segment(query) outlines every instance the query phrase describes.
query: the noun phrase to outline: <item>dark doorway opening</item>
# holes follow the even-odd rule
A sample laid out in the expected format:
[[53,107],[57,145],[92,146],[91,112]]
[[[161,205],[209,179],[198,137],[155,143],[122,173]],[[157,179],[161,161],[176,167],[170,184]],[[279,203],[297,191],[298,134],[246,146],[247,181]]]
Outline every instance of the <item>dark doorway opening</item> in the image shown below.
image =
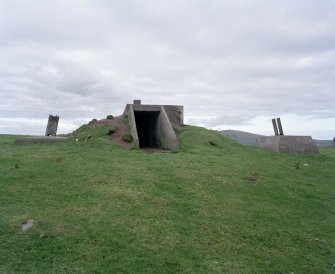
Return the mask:
[[158,111],[134,111],[135,118],[137,131],[139,140],[139,147],[142,148],[147,147],[151,147],[155,148],[160,147],[160,133],[159,116],[160,112]]

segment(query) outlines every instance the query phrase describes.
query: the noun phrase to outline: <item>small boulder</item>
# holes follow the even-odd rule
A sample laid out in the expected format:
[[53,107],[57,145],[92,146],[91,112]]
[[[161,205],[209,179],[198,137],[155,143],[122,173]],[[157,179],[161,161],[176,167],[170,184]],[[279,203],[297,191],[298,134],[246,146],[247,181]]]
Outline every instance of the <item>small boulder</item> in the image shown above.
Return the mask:
[[21,229],[24,233],[25,232],[30,229],[33,225],[34,224],[34,220],[32,219],[28,219],[26,223],[22,224]]

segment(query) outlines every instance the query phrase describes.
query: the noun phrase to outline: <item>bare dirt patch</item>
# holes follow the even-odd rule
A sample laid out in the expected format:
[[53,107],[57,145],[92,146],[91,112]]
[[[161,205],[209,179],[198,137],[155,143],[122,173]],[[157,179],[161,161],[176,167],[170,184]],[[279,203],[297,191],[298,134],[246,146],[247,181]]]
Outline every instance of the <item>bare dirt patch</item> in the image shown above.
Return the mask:
[[[130,133],[130,128],[129,124],[125,123],[121,116],[117,116],[112,119],[103,119],[99,120],[93,124],[93,128],[94,126],[103,125],[113,125],[117,128],[115,132],[110,135],[110,137],[115,143],[119,144],[126,149],[130,149],[134,146],[134,142],[132,142],[128,143],[122,140],[123,135],[127,133]],[[170,152],[169,150],[161,148],[143,147],[145,148],[141,148],[141,150],[147,153],[165,153]],[[182,130],[181,126],[176,124],[173,124],[173,128],[178,132]]]
[[112,119],[105,119],[99,120],[94,124],[99,125],[112,125],[116,126],[117,130],[113,133],[110,136],[110,137],[114,142],[119,144],[123,146],[124,148],[129,149],[134,145],[134,142],[128,143],[127,143],[122,140],[122,136],[127,133],[130,133],[130,128],[129,124],[127,124],[122,120],[122,116],[117,116]]

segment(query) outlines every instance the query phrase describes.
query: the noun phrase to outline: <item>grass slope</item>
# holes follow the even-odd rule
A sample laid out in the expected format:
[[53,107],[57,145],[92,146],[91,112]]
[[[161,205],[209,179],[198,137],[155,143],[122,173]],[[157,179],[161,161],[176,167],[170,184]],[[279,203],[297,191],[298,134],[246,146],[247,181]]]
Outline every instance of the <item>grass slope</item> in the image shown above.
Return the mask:
[[[241,145],[215,132],[196,127],[186,126],[181,133],[181,153],[146,154],[138,150],[125,150],[100,134],[84,143],[30,145],[14,146],[14,136],[0,136],[0,273],[23,273],[27,272],[50,273],[217,273],[334,273],[335,255],[335,180],[335,150],[324,149],[319,156],[303,156],[272,153]],[[19,227],[29,218],[34,219],[34,226],[24,234]]]

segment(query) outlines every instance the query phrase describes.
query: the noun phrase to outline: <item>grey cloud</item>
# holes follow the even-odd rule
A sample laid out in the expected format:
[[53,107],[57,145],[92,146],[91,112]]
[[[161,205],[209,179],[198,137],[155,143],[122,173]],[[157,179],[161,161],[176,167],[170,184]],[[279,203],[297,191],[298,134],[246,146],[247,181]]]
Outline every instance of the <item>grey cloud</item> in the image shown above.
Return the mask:
[[190,121],[197,121],[206,126],[247,124],[254,117],[289,113],[312,117],[335,117],[334,103],[335,22],[334,3],[328,0],[314,1],[210,1],[198,0],[176,1],[87,1],[11,1],[0,2],[0,117],[42,119],[51,112],[61,114],[67,121],[101,117],[109,113],[120,114],[125,104],[137,98],[146,103],[183,104]]

